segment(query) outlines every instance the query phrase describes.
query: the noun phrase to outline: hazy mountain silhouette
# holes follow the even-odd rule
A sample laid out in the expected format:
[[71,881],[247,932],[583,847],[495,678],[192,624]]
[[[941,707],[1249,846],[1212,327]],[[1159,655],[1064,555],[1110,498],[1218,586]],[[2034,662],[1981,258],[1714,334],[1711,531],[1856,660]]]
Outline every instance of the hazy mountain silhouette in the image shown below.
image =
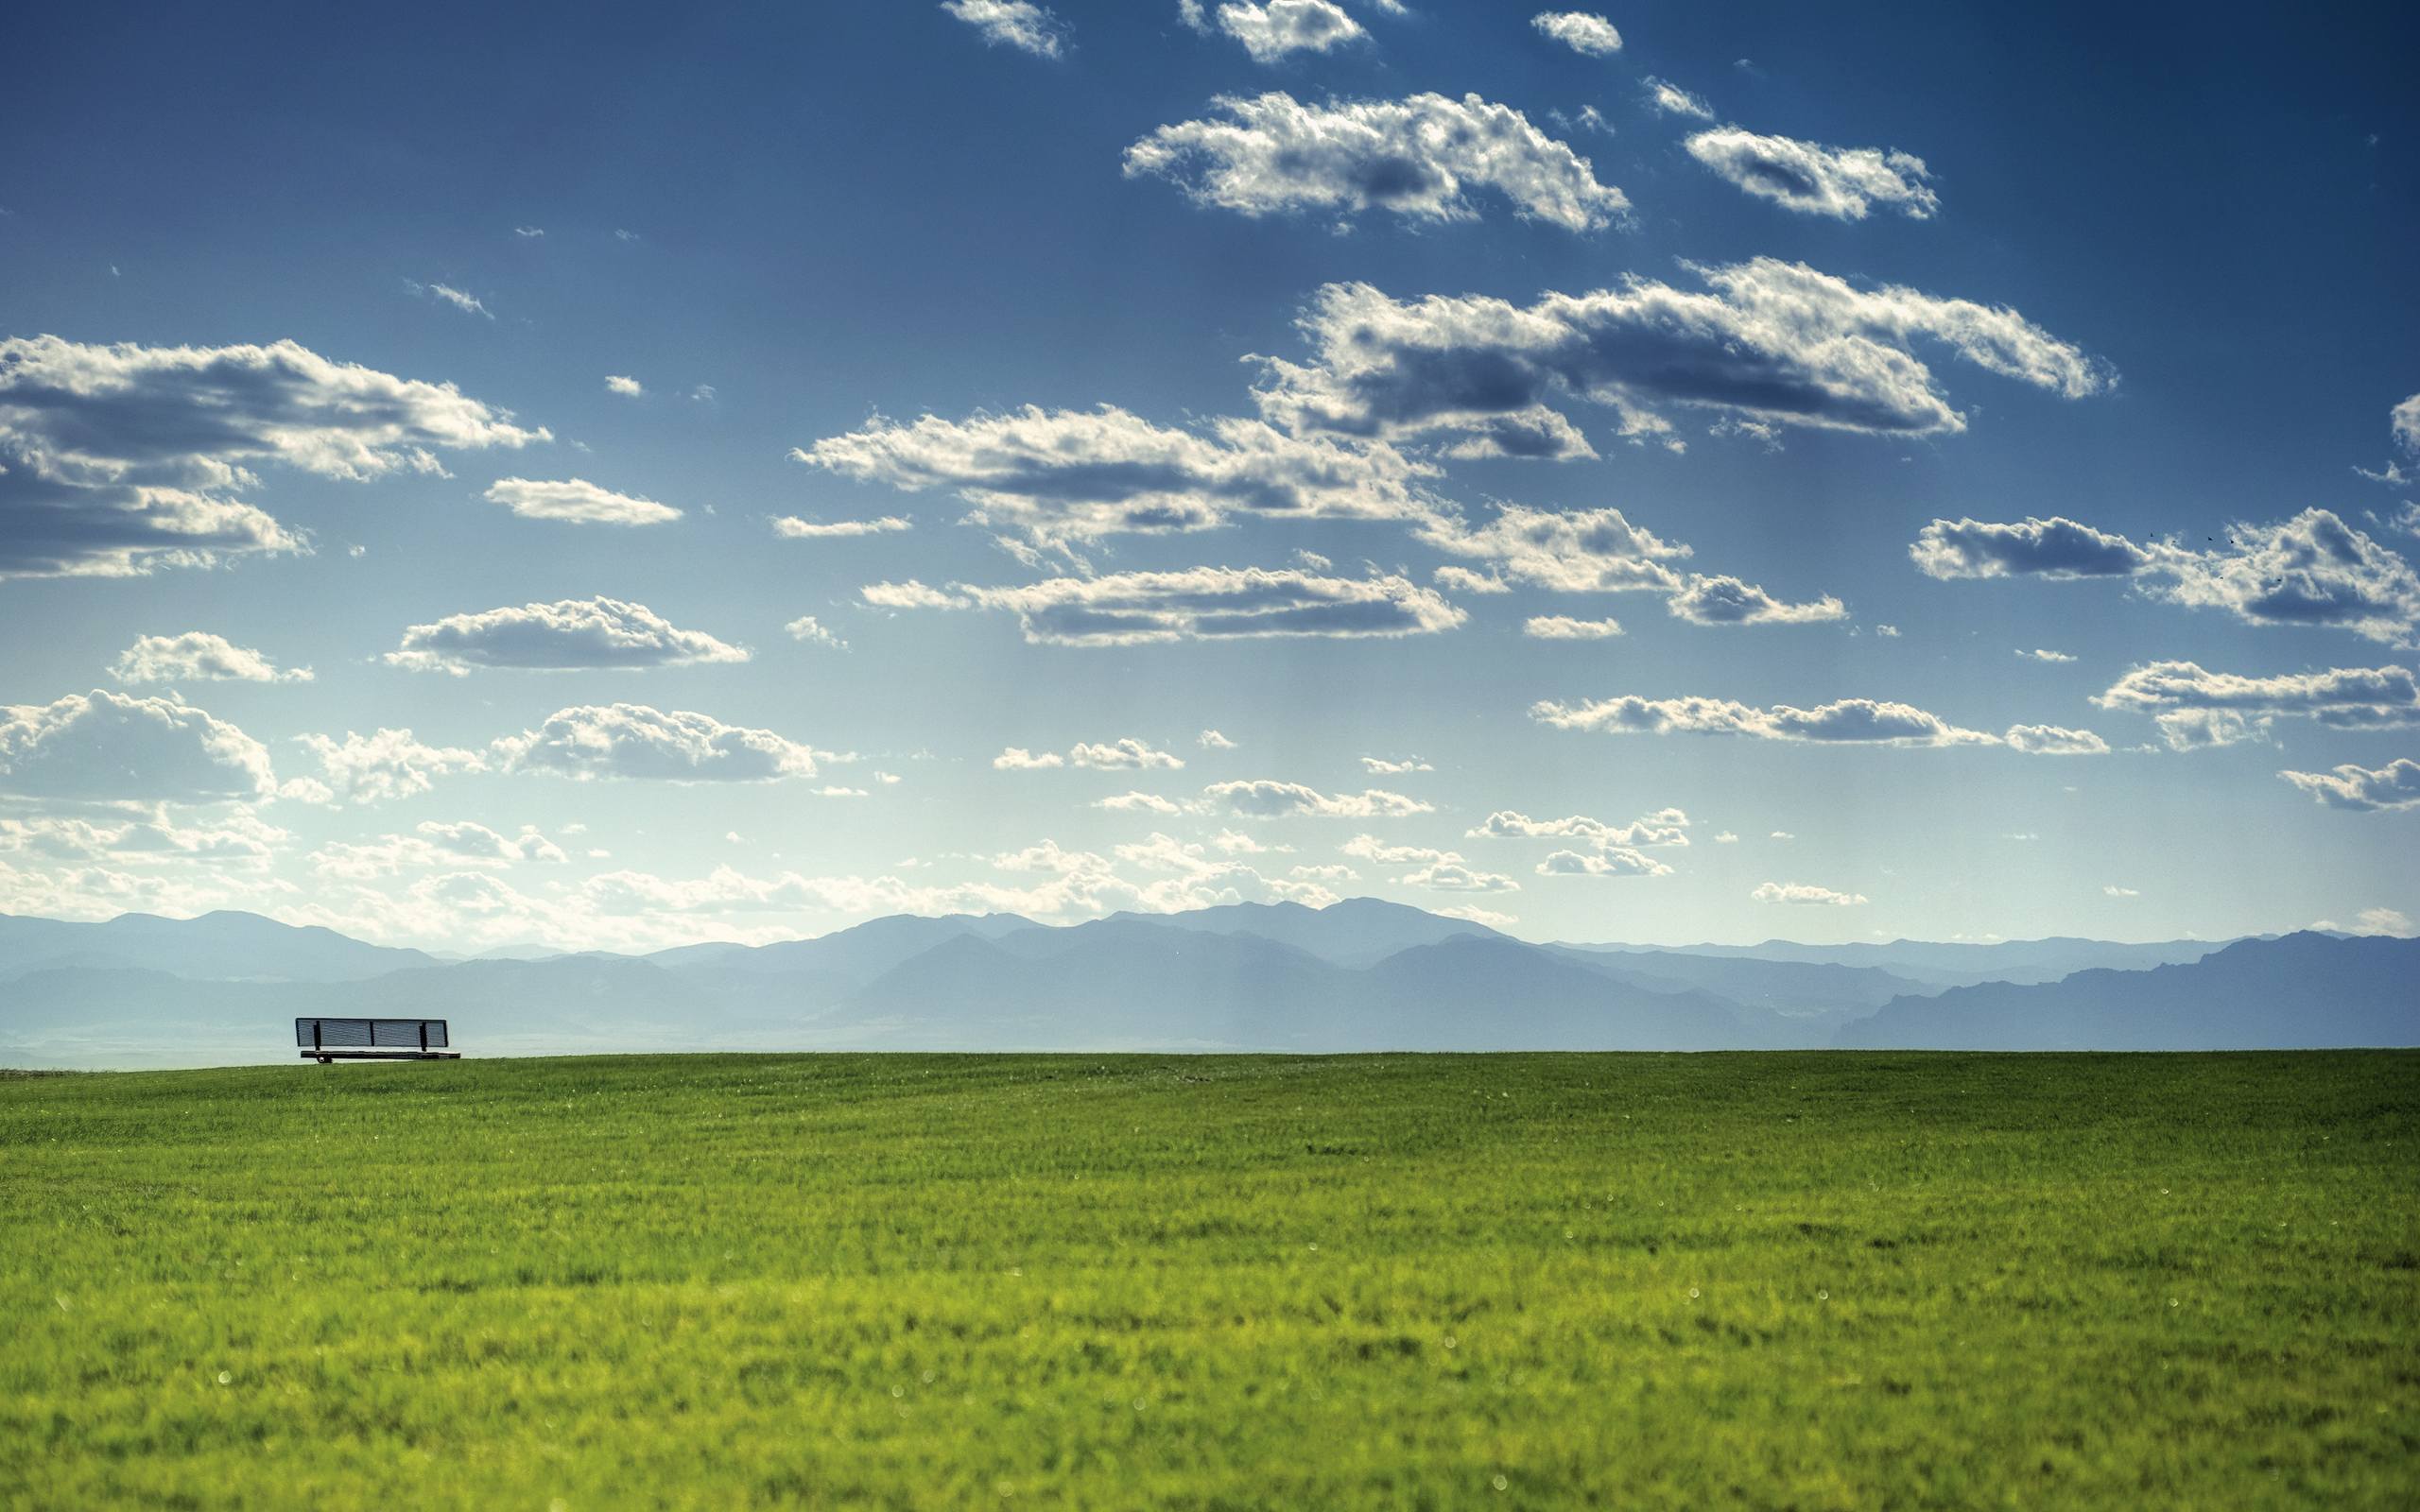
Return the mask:
[[59,967],[152,970],[194,980],[356,981],[406,968],[437,964],[436,958],[419,951],[373,946],[324,928],[289,926],[251,913],[220,910],[185,920],[131,913],[102,922],[78,922],[0,915],[0,980]]
[[2087,970],[2048,985],[1992,984],[1951,989],[1928,1000],[1901,1000],[1841,1029],[1835,1042],[1845,1047],[2059,1050],[2201,1050],[2401,1046],[2420,1044],[2420,940],[2300,933],[2277,938],[2241,940],[2194,962],[2136,971]]

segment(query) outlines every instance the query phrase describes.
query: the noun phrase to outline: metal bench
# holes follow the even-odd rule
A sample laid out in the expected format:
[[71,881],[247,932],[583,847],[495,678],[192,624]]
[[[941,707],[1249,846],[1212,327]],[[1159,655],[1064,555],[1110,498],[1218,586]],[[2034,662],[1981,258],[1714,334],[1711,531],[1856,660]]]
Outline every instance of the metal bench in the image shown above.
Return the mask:
[[302,1057],[328,1065],[337,1059],[460,1059],[458,1053],[450,1050],[446,1021],[419,1019],[299,1018],[294,1022]]

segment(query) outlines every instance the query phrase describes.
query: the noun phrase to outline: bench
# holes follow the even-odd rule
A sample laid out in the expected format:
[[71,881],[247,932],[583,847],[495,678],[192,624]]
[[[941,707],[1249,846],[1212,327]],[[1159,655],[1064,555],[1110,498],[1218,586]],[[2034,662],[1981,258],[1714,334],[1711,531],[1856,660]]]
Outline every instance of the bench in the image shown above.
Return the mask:
[[460,1059],[458,1053],[450,1050],[446,1021],[419,1019],[299,1018],[294,1022],[302,1057],[328,1065],[337,1059]]

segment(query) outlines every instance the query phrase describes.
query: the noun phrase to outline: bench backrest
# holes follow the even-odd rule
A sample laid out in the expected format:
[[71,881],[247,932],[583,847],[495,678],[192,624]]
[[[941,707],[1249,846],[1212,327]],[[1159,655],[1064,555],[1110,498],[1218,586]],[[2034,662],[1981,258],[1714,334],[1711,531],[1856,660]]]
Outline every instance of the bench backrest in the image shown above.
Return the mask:
[[296,1019],[297,1046],[304,1048],[415,1050],[448,1047],[447,1021],[416,1019],[301,1018]]

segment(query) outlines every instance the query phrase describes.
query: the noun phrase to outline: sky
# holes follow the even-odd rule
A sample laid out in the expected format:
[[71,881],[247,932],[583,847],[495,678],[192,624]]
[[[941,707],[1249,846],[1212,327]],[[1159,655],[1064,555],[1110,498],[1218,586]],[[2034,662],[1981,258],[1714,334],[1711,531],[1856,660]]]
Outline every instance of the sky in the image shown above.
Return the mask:
[[897,912],[1012,911],[1048,922],[1229,902],[1380,896],[1546,939],[1644,942],[2223,936],[2312,926],[2408,934],[2420,911],[2420,12],[2397,6],[2048,8],[1638,4],[1578,12],[1433,0],[791,6],[47,8],[14,21],[0,220],[0,912],[79,919],[235,908],[449,952],[788,939]]

